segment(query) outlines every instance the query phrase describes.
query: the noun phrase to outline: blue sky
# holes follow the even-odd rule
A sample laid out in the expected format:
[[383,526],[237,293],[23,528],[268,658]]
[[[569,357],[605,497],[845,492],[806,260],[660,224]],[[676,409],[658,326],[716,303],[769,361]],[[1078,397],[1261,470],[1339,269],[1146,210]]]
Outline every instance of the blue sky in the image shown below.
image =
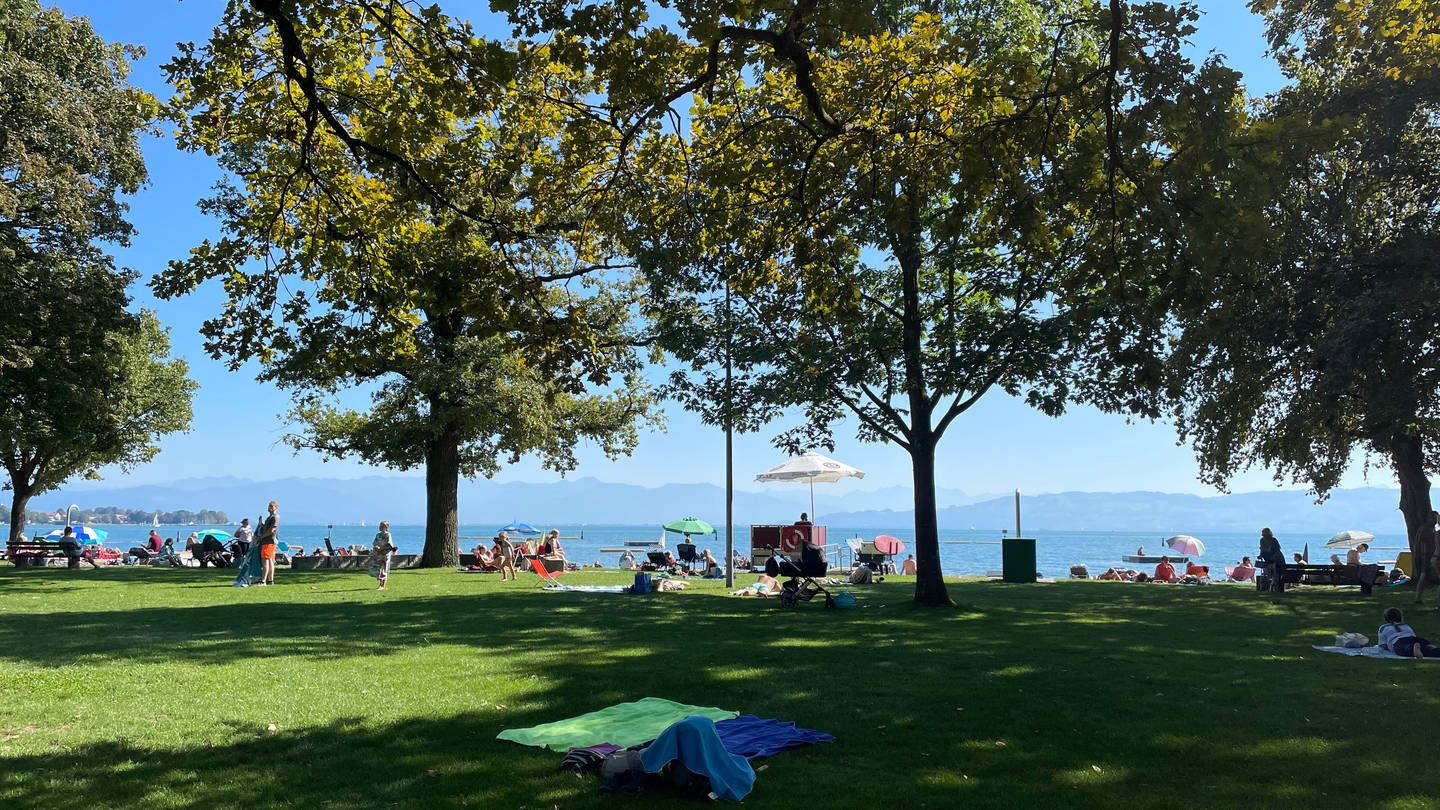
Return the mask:
[[[972,493],[1145,490],[1213,494],[1212,489],[1198,482],[1192,453],[1177,445],[1173,429],[1164,424],[1128,423],[1126,419],[1079,406],[1055,420],[997,392],[956,421],[941,444],[937,469],[938,485]],[[347,461],[326,461],[314,453],[296,454],[279,442],[287,430],[280,417],[289,408],[286,394],[255,382],[253,366],[234,373],[205,355],[197,327],[223,300],[214,287],[172,303],[156,301],[141,283],[134,288],[136,305],[154,309],[169,327],[174,354],[186,358],[201,388],[195,397],[193,431],[165,438],[156,460],[126,475],[104,469],[105,485],[159,483],[214,474],[263,480],[293,476],[355,477],[394,472]],[[207,157],[179,153],[170,139],[161,137],[144,143],[152,183],[131,201],[131,215],[139,233],[129,248],[117,250],[118,260],[146,278],[217,230],[195,205],[218,175]],[[104,39],[146,46],[148,55],[135,65],[134,83],[164,98],[170,95],[159,68],[174,54],[176,41],[203,41],[220,18],[224,3],[218,0],[61,0],[55,4],[71,15],[87,15]],[[668,482],[725,483],[723,435],[671,404],[667,433],[646,434],[634,456],[612,463],[593,448],[582,449],[577,475],[650,486]],[[1219,52],[1244,73],[1253,94],[1276,89],[1283,79],[1265,56],[1261,22],[1238,0],[1200,0],[1203,17],[1192,40],[1196,53]],[[838,431],[834,456],[867,472],[865,481],[838,484],[833,492],[910,484],[909,456],[899,447],[858,443],[848,425]],[[754,490],[753,475],[783,460],[769,442],[771,432],[735,437],[736,486]],[[503,471],[497,480],[546,481],[557,477],[528,460]],[[1257,471],[1234,480],[1231,490],[1246,491],[1276,487],[1267,471]],[[1394,484],[1388,472],[1373,473],[1368,481],[1356,470],[1344,481],[1347,486]]]

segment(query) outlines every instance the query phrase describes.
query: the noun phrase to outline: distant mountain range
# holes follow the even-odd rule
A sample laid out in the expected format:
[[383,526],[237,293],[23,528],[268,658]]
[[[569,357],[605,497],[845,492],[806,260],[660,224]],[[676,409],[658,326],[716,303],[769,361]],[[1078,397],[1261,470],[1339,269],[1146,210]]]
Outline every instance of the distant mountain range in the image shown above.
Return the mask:
[[[1337,490],[1327,502],[1317,506],[1306,492],[1281,490],[1213,496],[1136,492],[1111,493],[1073,492],[1022,496],[1022,529],[1168,532],[1253,531],[1268,525],[1280,531],[1327,532],[1350,528],[1389,533],[1403,532],[1397,509],[1398,490],[1378,488]],[[29,505],[36,510],[62,510],[71,503],[87,508],[110,506],[145,509],[222,509],[233,519],[262,514],[269,499],[279,500],[285,521],[312,524],[391,521],[398,524],[424,523],[424,479],[404,476],[373,476],[355,479],[292,478],[261,482],[229,477],[180,480],[171,484],[118,487],[87,483],[40,495]],[[459,495],[460,523],[505,523],[516,519],[537,524],[657,524],[691,514],[716,524],[724,519],[724,487],[707,484],[672,484],[656,487],[610,483],[588,477],[549,483],[463,481]],[[849,492],[840,497],[825,493],[823,485],[815,489],[815,508],[822,523],[850,528],[899,529],[914,524],[909,487]],[[1014,495],[973,495],[943,488],[937,494],[939,526],[949,530],[1013,528]],[[736,524],[790,522],[810,506],[808,490],[800,485],[761,492],[736,491],[734,509]]]

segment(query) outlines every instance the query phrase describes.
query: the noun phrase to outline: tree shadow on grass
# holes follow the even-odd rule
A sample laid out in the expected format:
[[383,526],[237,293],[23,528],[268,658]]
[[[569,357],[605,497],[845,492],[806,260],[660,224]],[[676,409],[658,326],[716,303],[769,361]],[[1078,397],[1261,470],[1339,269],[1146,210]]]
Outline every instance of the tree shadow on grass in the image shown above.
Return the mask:
[[[10,615],[0,627],[0,660],[52,667],[74,662],[184,662],[218,666],[254,656],[295,656],[345,668],[347,659],[441,644],[472,646],[517,670],[542,672],[507,709],[492,707],[383,724],[351,716],[304,728],[237,726],[219,743],[157,749],[119,741],[88,743],[51,753],[3,757],[0,798],[22,807],[291,805],[320,807],[425,806],[544,807],[611,806],[596,783],[554,773],[560,755],[494,740],[499,730],[549,722],[648,695],[789,719],[836,734],[838,742],[774,756],[747,805],[792,806],[799,797],[820,797],[831,807],[879,807],[896,802],[934,807],[1149,804],[1220,806],[1264,802],[1336,806],[1352,802],[1357,763],[1364,766],[1369,802],[1399,798],[1438,740],[1426,729],[1397,740],[1380,725],[1373,701],[1357,700],[1356,673],[1375,678],[1390,664],[1316,654],[1294,636],[1349,625],[1375,612],[1375,604],[1317,594],[1284,603],[1243,591],[1088,585],[1035,587],[974,584],[951,589],[966,607],[939,611],[909,605],[904,583],[864,590],[863,603],[891,607],[845,611],[697,593],[643,597],[512,589],[430,595],[415,591],[313,602],[282,587],[230,604]],[[1435,696],[1416,689],[1388,703],[1407,716],[1433,716]],[[1177,771],[1187,775],[1183,790],[1156,786]]]

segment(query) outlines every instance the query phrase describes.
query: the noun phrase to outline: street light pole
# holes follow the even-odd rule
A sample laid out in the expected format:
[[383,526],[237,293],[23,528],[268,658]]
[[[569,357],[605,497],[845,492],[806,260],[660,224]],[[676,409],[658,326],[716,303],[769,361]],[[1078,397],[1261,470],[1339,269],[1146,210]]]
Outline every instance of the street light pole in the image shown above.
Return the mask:
[[726,505],[726,547],[725,554],[726,588],[734,588],[733,491],[733,426],[731,386],[732,365],[731,360],[731,318],[730,291],[727,274],[724,283],[725,305],[725,413]]

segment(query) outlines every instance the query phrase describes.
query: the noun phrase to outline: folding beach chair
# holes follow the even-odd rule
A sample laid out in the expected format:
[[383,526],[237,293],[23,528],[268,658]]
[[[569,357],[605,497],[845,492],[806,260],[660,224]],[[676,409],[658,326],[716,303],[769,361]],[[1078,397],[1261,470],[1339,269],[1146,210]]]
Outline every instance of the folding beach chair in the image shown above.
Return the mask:
[[696,565],[700,563],[700,558],[697,552],[697,546],[692,543],[680,543],[676,547],[678,563],[687,570],[691,570]]
[[563,558],[549,558],[536,555],[528,557],[529,564],[541,580],[541,585],[558,584],[558,576],[565,574],[565,563]]
[[678,566],[671,562],[671,558],[666,552],[660,551],[649,551],[647,554],[648,562],[642,567],[659,571],[665,571],[671,573],[675,573]]

